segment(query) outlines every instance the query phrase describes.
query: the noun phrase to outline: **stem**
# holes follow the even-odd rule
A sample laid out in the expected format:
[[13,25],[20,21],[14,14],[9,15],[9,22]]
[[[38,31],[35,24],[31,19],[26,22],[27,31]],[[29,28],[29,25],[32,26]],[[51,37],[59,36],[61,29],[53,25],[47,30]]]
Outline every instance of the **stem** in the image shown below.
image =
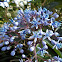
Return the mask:
[[46,1],[47,0],[43,0],[45,1],[42,3],[42,6],[44,6],[44,5]]
[[5,8],[5,17],[7,21],[7,8]]
[[38,62],[36,51],[35,42],[34,43],[34,50],[35,60]]
[[47,60],[46,60],[38,56],[37,57],[44,61],[49,61]]

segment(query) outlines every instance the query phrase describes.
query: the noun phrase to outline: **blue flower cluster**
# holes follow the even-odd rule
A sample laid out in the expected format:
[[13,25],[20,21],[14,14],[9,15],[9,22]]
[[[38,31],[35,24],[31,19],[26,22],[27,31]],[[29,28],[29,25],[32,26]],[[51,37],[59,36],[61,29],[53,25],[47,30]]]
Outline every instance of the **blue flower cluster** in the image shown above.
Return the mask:
[[[62,37],[58,37],[61,35],[57,32],[55,32],[55,29],[61,26],[61,23],[57,21],[54,20],[60,16],[56,13],[52,13],[54,12],[48,10],[45,8],[41,9],[43,8],[39,8],[38,11],[29,9],[24,10],[24,12],[20,10],[18,12],[17,18],[16,16],[15,18],[10,20],[12,22],[10,23],[4,23],[3,28],[2,26],[0,36],[1,40],[2,40],[4,41],[0,43],[0,47],[2,47],[1,50],[3,51],[10,50],[12,47],[13,49],[10,54],[12,55],[10,56],[14,56],[16,54],[16,50],[17,51],[22,54],[22,58],[27,58],[27,54],[26,56],[25,53],[26,50],[29,51],[28,50],[32,52],[33,51],[35,50],[36,45],[40,44],[38,43],[41,42],[42,42],[43,47],[42,48],[38,46],[39,47],[37,47],[39,51],[35,54],[40,54],[41,52],[41,56],[44,57],[45,53],[48,54],[50,54],[46,51],[48,48],[47,43],[43,40],[47,39],[54,45],[53,48],[54,50],[55,46],[57,50],[58,49],[62,48],[62,43],[59,42],[62,41]],[[45,28],[45,31],[43,31],[44,27],[46,27],[47,26],[51,26],[52,28],[52,30]],[[57,41],[56,41],[50,38],[53,36],[55,36],[57,39]],[[26,45],[27,46],[29,47],[25,49],[24,49]],[[14,45],[14,48],[11,46]],[[11,34],[12,33],[14,34]]]

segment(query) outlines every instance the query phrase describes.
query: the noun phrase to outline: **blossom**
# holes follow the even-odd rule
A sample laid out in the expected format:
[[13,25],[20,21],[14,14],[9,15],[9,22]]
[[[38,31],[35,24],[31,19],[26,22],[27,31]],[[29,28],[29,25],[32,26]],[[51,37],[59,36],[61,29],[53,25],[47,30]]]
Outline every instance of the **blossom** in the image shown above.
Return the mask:
[[53,30],[55,29],[53,28],[57,28],[62,25],[61,24],[61,23],[57,21],[53,21],[51,20],[50,26],[51,25]]
[[48,53],[46,50],[42,50],[40,47],[36,47],[40,50],[36,53],[38,54],[42,54],[40,56],[44,57],[45,53],[49,54]]
[[9,30],[9,25],[11,24],[5,23],[4,23],[2,28],[0,28],[1,30],[0,31],[0,35],[1,33],[4,37],[5,33],[5,31],[6,33],[8,28]]
[[52,30],[48,30],[47,28],[44,38],[43,36],[43,40],[47,38],[50,40],[51,40],[50,37],[54,34]]
[[61,48],[62,48],[62,43],[55,42],[57,43],[53,46],[53,50],[55,47],[57,50]]
[[52,15],[56,18],[58,18],[60,16],[56,13],[55,13]]
[[39,21],[34,18],[32,22],[29,23],[33,24],[31,27],[31,28],[36,27],[36,29],[38,29],[38,25],[42,24],[40,23],[42,22],[37,22]]
[[36,31],[32,33],[34,34],[27,39],[34,39],[34,42],[38,41],[37,40],[37,38],[42,38],[42,33],[44,32],[37,31],[39,32]]

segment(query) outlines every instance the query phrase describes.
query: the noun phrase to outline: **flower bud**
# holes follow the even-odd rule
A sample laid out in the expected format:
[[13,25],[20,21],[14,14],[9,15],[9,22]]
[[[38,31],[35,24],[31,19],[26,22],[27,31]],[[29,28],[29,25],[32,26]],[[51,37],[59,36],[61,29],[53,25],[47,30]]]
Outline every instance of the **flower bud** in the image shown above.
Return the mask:
[[26,58],[27,57],[23,54],[22,53],[22,58]]
[[1,49],[2,51],[6,51],[6,48],[8,47],[2,47]]
[[30,50],[31,52],[35,50],[33,49],[36,47],[33,46],[29,48],[31,49]]
[[21,48],[20,53],[24,53],[24,50],[22,49]]

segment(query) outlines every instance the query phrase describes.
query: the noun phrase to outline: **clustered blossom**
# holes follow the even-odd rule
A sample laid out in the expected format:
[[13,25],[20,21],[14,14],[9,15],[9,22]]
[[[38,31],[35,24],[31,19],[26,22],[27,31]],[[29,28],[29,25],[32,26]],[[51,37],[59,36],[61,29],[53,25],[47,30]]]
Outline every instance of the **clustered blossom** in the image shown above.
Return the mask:
[[[10,20],[12,22],[10,23],[4,23],[3,28],[2,26],[0,36],[1,40],[2,40],[4,41],[0,43],[1,50],[3,51],[10,50],[12,47],[13,49],[10,54],[12,55],[10,56],[15,56],[16,55],[16,51],[17,51],[22,54],[22,58],[27,58],[27,54],[26,56],[25,51],[26,51],[30,50],[28,51],[33,52],[35,49],[36,45],[38,45],[40,41],[41,42],[42,42],[43,47],[42,48],[38,46],[38,47],[37,47],[39,51],[35,54],[40,54],[41,52],[41,56],[44,57],[45,53],[48,54],[49,54],[48,51],[45,51],[48,49],[47,42],[46,44],[45,39],[48,39],[50,43],[51,42],[53,45],[53,50],[54,48],[58,49],[62,48],[62,43],[59,42],[62,41],[62,37],[58,37],[61,35],[57,32],[54,32],[56,28],[60,27],[61,25],[61,23],[56,21],[55,22],[55,18],[57,18],[60,16],[56,13],[54,13],[50,11],[45,8],[41,9],[43,8],[39,8],[38,11],[29,9],[24,10],[24,12],[20,10],[18,12],[17,18],[16,16],[15,18]],[[43,28],[47,26],[51,26],[52,28],[52,30],[44,28],[47,30],[45,31],[43,31]],[[51,37],[54,36],[57,38],[57,41],[52,39]],[[14,48],[11,46],[14,45]],[[27,50],[24,49],[25,47],[26,49]],[[16,40],[17,39],[19,40]],[[29,47],[26,47],[27,46]]]

